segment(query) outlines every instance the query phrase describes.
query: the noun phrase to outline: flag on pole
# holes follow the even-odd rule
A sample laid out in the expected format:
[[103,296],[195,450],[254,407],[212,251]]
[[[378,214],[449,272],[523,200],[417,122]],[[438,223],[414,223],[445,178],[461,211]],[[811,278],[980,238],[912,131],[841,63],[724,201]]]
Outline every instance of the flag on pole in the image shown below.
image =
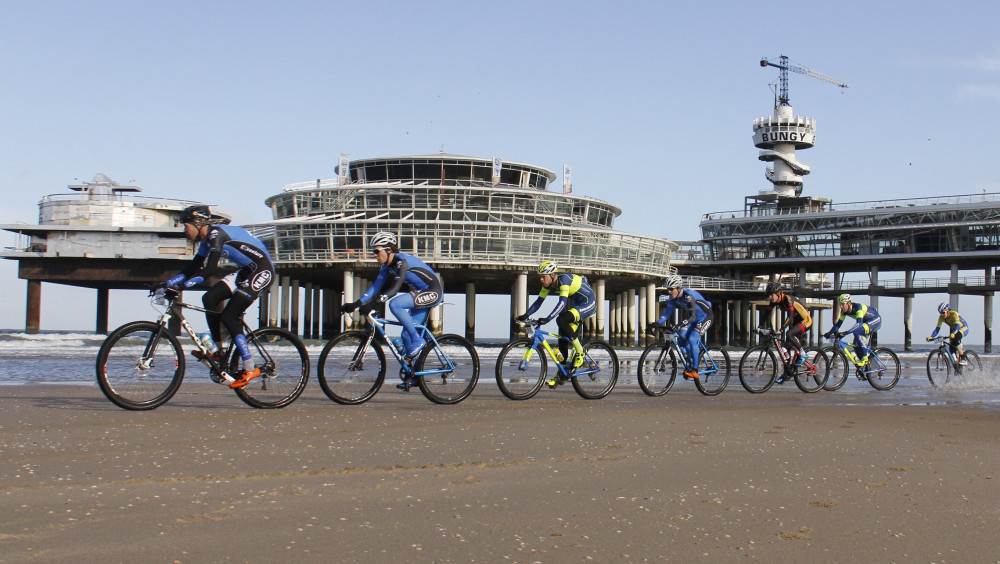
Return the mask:
[[572,167],[568,164],[564,164],[563,169],[563,184],[564,194],[568,194],[572,193]]
[[345,153],[342,153],[339,158],[338,173],[338,183],[342,185],[348,183],[350,179],[349,162],[349,154]]
[[495,187],[499,185],[502,166],[502,159],[498,157],[493,157],[493,165],[492,178],[493,186]]

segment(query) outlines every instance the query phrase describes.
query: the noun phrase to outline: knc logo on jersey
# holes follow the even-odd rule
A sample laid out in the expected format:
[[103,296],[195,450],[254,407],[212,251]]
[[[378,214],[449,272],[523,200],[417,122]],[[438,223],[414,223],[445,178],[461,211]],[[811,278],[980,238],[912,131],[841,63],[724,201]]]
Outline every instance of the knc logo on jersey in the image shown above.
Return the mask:
[[438,301],[440,295],[436,292],[425,292],[419,294],[414,298],[414,302],[416,306],[421,307],[428,306]]
[[258,292],[269,285],[272,279],[272,274],[270,270],[265,270],[255,275],[251,282],[251,287],[253,291]]

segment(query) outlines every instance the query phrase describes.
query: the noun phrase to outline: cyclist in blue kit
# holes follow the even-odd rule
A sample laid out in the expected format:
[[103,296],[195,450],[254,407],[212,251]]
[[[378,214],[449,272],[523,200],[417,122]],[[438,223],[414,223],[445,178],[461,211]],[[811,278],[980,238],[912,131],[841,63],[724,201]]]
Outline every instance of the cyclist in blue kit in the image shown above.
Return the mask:
[[[270,287],[274,279],[274,268],[265,245],[243,228],[229,225],[229,219],[211,213],[208,205],[193,205],[181,211],[180,222],[184,225],[186,237],[192,241],[200,242],[194,258],[185,270],[164,283],[169,288],[193,288],[219,272],[218,263],[224,257],[239,268],[217,282],[202,297],[209,329],[214,343],[220,343],[222,324],[228,330],[242,359],[242,370],[235,381],[229,384],[231,388],[242,388],[261,373],[255,365],[243,331],[242,320],[245,310]],[[215,361],[222,362],[222,350],[210,354]],[[192,352],[199,359],[204,358],[199,349]],[[229,300],[220,313],[217,308],[225,300]]]
[[[559,273],[558,264],[554,261],[543,261],[537,270],[542,287],[536,299],[524,314],[517,316],[518,322],[523,322],[536,312],[549,294],[555,292],[560,300],[546,318],[538,320],[540,325],[544,325],[556,318],[560,336],[568,337],[570,341],[559,339],[558,346],[568,372],[581,366],[584,361],[584,351],[579,339],[582,328],[582,320],[593,315],[596,311],[597,303],[595,295],[586,277],[566,272]],[[561,378],[553,378],[546,383],[552,388],[561,383]],[[574,358],[570,363],[568,351],[570,342],[574,348]]]
[[847,345],[843,348],[845,355],[858,366],[863,368],[867,363],[870,350],[864,343],[863,338],[866,337],[870,338],[881,326],[881,317],[875,308],[862,304],[854,303],[851,295],[845,293],[837,297],[841,313],[831,330],[824,334],[824,338],[832,338],[847,316],[855,318],[855,325],[849,333],[853,334],[854,350],[858,352],[857,356]]
[[683,288],[683,279],[678,275],[674,274],[667,277],[664,283],[668,296],[666,308],[655,324],[663,326],[667,323],[676,308],[687,318],[680,320],[677,336],[684,342],[684,347],[691,361],[691,368],[683,373],[684,379],[698,379],[699,345],[701,340],[714,320],[714,315],[711,308],[712,304],[697,291]]
[[399,252],[397,236],[390,232],[377,232],[370,241],[369,246],[381,266],[379,273],[370,288],[357,301],[342,305],[342,312],[351,313],[360,307],[365,314],[379,303],[389,302],[389,309],[403,326],[401,337],[405,356],[412,359],[426,346],[426,340],[418,334],[414,324],[424,325],[430,309],[443,301],[443,293],[440,281],[433,269],[415,256]]

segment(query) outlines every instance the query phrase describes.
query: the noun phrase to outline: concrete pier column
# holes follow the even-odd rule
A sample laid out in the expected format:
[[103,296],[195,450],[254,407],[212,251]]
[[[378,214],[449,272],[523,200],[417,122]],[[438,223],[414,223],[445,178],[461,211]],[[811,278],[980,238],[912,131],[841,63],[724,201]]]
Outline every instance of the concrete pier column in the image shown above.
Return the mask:
[[[952,309],[960,311],[960,295],[957,293],[953,293],[950,288],[949,295],[949,303]],[[951,264],[950,282],[950,286],[955,287],[958,283],[959,278],[958,273],[958,264]]]
[[109,288],[97,288],[97,295],[96,328],[97,333],[108,334],[109,299]]
[[280,284],[275,281],[270,287],[268,292],[269,294],[268,302],[269,306],[268,311],[268,318],[267,325],[270,327],[279,327],[280,303]]
[[280,328],[289,329],[290,305],[290,297],[291,293],[290,289],[291,281],[290,277],[284,276],[279,278],[281,298],[280,303]]
[[984,353],[988,354],[992,352],[992,330],[993,308],[993,294],[987,294],[984,298]]
[[257,301],[257,319],[259,328],[267,326],[268,320],[268,313],[270,295],[269,291],[261,294]]
[[[343,289],[343,304],[347,304],[356,301],[355,292],[355,279],[354,272],[349,270],[345,270],[342,277]],[[347,317],[340,315],[339,301],[338,304],[336,314],[338,318],[335,323],[338,328],[343,320],[344,331],[354,330],[357,324],[358,316],[357,311]]]
[[465,336],[470,342],[475,343],[476,293],[474,283],[465,283],[466,302],[465,306]]
[[647,309],[648,293],[646,287],[640,287],[637,292],[638,303],[637,307],[638,319],[636,327],[638,335],[638,342],[639,346],[645,346],[646,337],[645,328],[650,321],[648,317],[648,307]]
[[30,279],[27,282],[26,305],[26,311],[25,332],[31,334],[38,333],[40,329],[41,288],[41,281]]
[[[435,335],[441,335],[443,331],[444,305],[444,297],[442,294],[442,303],[430,310],[428,316],[428,329]],[[439,273],[438,278],[443,293],[445,287],[444,280]]]
[[527,273],[519,273],[515,279],[511,291],[511,303],[509,321],[509,338],[512,339],[518,335],[519,329],[515,320],[516,317],[525,313],[528,307]]
[[605,327],[607,315],[605,298],[606,282],[603,278],[596,281],[592,287],[595,292],[597,304],[597,310],[594,316],[595,320],[595,335],[597,339],[606,339]]
[[300,293],[301,285],[298,280],[290,280],[289,285],[290,298],[289,329],[294,335],[301,335],[299,323],[300,313]]
[[304,301],[302,313],[302,330],[301,337],[305,339],[309,339],[313,338],[312,326],[313,310],[313,283],[306,283],[304,286]]
[[904,296],[903,313],[904,341],[904,351],[912,351],[912,335],[913,313],[913,296]]
[[[870,273],[869,298],[870,300],[869,305],[877,310],[878,308],[879,299],[878,266],[871,266]],[[878,345],[878,334],[876,333],[871,336],[869,346],[873,349]]]
[[627,346],[636,347],[637,327],[637,293],[634,288],[626,291],[627,309],[627,325],[626,330]]
[[747,332],[748,338],[747,347],[755,345],[757,341],[757,334],[754,329],[760,325],[759,315],[756,304],[750,303],[749,310],[750,308],[750,324],[748,325]]
[[323,293],[323,289],[319,286],[314,286],[313,291],[312,314],[311,334],[313,339],[322,339],[322,313],[321,300]]
[[[364,294],[368,287],[367,279],[355,276],[353,282],[354,299],[351,301],[355,301],[358,299]],[[352,318],[355,329],[363,329],[368,326],[366,319],[362,318],[359,312],[355,311]],[[381,307],[384,311],[384,306]]]
[[329,339],[341,332],[341,301],[343,292],[329,288],[322,289],[323,301],[321,327],[321,335],[323,339]]

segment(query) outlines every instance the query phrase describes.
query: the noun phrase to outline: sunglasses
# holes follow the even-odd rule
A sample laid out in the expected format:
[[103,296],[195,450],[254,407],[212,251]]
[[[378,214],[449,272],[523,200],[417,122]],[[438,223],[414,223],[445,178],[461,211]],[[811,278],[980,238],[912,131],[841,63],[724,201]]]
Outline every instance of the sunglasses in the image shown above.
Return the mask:
[[372,250],[372,254],[377,256],[379,253],[384,252],[388,252],[388,248],[376,248]]

